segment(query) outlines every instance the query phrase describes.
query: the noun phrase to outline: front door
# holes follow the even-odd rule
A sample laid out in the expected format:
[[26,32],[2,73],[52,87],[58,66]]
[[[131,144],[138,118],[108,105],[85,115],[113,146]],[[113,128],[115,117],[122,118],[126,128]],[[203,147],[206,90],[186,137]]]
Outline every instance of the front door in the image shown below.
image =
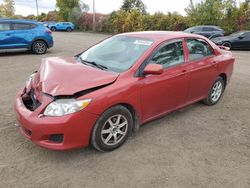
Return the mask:
[[184,104],[187,93],[187,80],[186,73],[184,68],[185,64],[185,61],[183,49],[183,40],[181,39],[179,40],[172,41],[164,44],[158,48],[148,61],[150,63],[154,63],[163,65],[165,71],[160,75],[148,75],[141,78],[142,87],[141,92],[141,100],[143,119],[145,121],[152,119],[155,117],[173,110]]
[[12,30],[11,32],[11,27],[10,23],[6,22],[0,22],[0,49],[4,49],[9,48],[12,46],[12,40],[11,36]]

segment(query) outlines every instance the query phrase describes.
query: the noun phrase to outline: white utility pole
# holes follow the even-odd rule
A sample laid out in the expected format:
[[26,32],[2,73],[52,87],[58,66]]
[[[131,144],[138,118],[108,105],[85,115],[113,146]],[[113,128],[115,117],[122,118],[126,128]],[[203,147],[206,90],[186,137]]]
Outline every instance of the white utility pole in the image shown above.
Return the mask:
[[95,0],[93,0],[93,31],[95,31],[96,23],[96,18],[95,5]]
[[38,0],[36,0],[36,5],[37,17],[39,15],[38,6]]

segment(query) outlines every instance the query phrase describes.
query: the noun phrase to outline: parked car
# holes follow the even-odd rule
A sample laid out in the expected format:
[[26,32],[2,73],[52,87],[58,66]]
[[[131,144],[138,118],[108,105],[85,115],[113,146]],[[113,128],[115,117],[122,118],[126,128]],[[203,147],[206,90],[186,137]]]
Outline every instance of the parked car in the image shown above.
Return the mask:
[[217,26],[207,25],[203,25],[205,26],[197,26],[186,29],[184,32],[190,33],[197,34],[204,36],[210,39],[217,37],[225,36],[224,35],[225,33],[223,29],[222,29]]
[[53,38],[50,30],[38,22],[35,21],[19,20],[0,19],[0,51],[5,52],[16,50],[31,50],[33,53],[38,54],[42,54],[46,53],[48,48],[51,48],[53,45]]
[[228,47],[230,49],[250,49],[250,31],[241,31],[232,34],[228,36],[222,37],[218,37],[211,40],[215,43],[215,44]]
[[74,30],[75,28],[74,24],[70,22],[59,22],[55,23],[50,23],[47,27],[52,31],[66,31],[70,32]]
[[40,68],[28,78],[26,84],[17,95],[15,102],[15,109],[22,134],[35,143],[43,147],[55,150],[66,150],[86,146],[90,143],[99,151],[110,151],[116,149],[126,141],[132,130],[138,130],[139,126],[147,122],[162,116],[170,112],[185,106],[202,100],[206,105],[215,105],[220,99],[229,81],[233,71],[234,58],[231,52],[221,49],[211,41],[202,36],[177,32],[137,32],[117,35],[105,40],[81,53],[73,57],[64,58],[58,57],[43,59]]

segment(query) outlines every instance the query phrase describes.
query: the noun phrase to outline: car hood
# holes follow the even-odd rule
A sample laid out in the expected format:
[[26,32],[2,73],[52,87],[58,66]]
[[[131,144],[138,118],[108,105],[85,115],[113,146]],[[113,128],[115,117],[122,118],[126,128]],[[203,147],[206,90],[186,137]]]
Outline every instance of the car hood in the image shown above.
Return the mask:
[[40,88],[39,90],[45,93],[49,94],[53,96],[58,96],[73,95],[78,92],[93,88],[99,87],[105,85],[113,83],[119,75],[118,73],[110,72],[95,68],[95,67],[88,66],[81,63],[76,60],[73,57],[69,58],[53,57],[55,58],[49,58],[43,59],[40,67],[36,75],[33,80],[33,85]]
[[213,42],[226,41],[230,40],[234,37],[228,36],[225,36],[221,37],[217,37],[212,39]]

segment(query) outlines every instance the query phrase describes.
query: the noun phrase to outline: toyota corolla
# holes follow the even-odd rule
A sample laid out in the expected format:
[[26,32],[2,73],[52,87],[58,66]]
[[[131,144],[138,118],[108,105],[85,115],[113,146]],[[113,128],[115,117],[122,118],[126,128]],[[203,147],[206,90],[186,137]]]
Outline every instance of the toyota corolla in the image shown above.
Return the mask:
[[196,102],[201,101],[208,105],[214,105],[219,101],[231,77],[235,60],[231,52],[224,47],[219,47],[202,36],[179,32],[163,32],[140,32],[120,34],[104,40],[74,57],[55,57],[43,59],[40,68],[28,78],[25,85],[19,92],[15,100],[15,109],[21,133],[31,141],[45,148],[56,150],[63,150],[84,147],[90,144],[99,151],[110,151],[116,149],[124,143],[132,132],[138,130],[140,126],[147,122],[165,115],[170,112]]

